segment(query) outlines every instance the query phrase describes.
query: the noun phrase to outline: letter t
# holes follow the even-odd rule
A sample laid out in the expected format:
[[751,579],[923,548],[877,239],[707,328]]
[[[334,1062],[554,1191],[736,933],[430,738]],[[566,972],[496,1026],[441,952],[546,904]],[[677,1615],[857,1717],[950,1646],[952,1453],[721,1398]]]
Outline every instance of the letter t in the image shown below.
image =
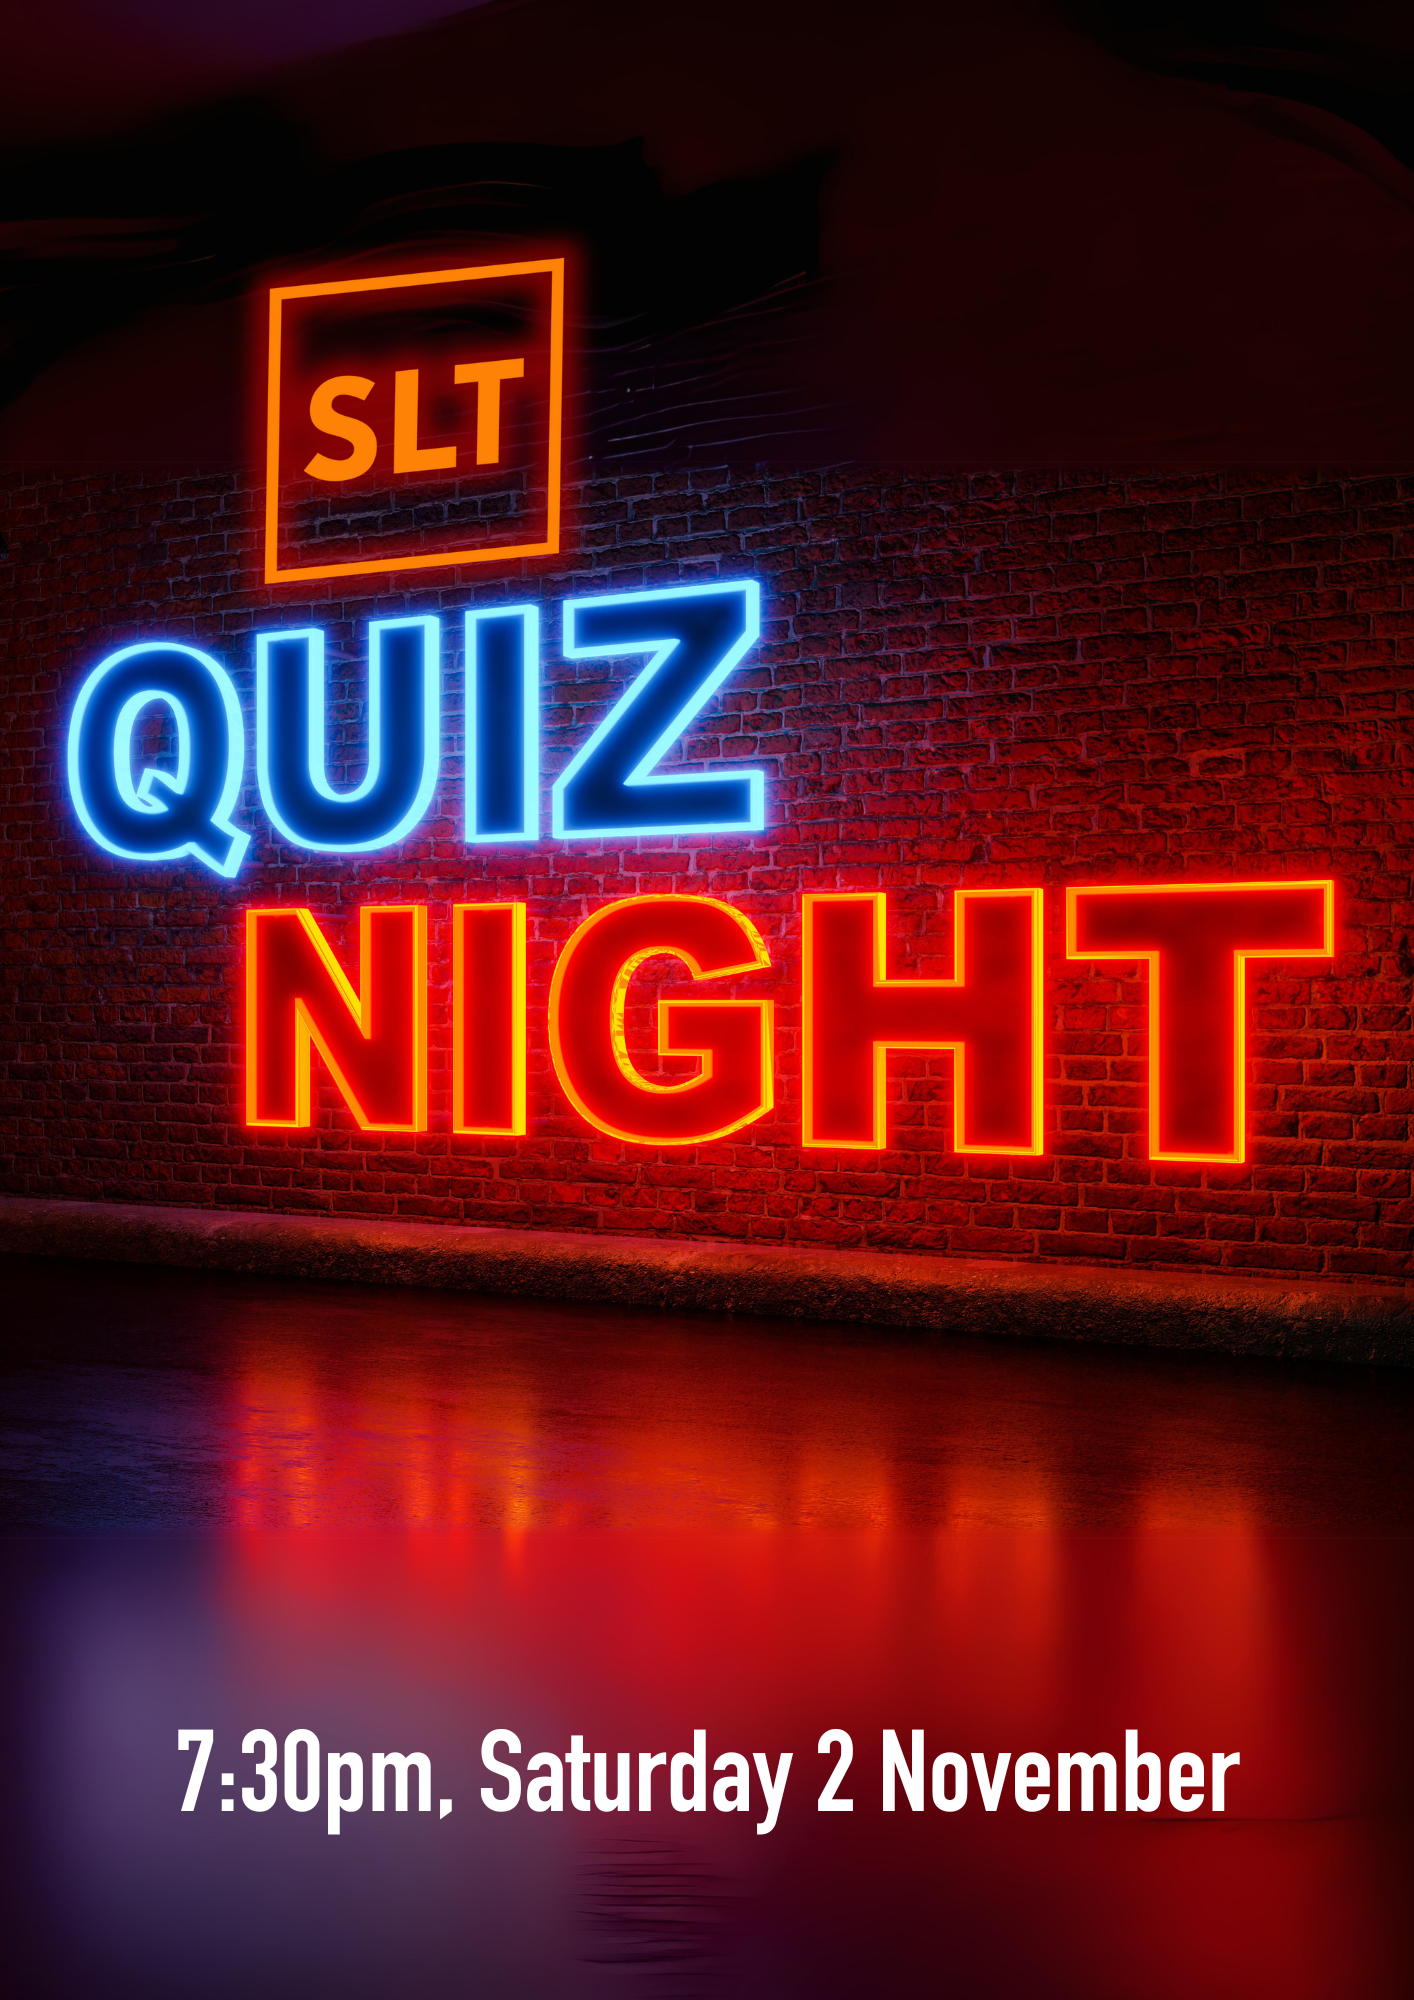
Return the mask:
[[1245,969],[1248,958],[1331,957],[1334,950],[1334,884],[1326,880],[1261,883],[1126,885],[1067,889],[1067,954],[1068,958],[1148,962],[1149,1147],[1152,1160],[1240,1162],[1245,1158]]
[[501,453],[500,434],[501,382],[524,377],[524,357],[455,365],[454,381],[458,386],[474,382],[478,388],[476,461],[478,465],[499,463]]

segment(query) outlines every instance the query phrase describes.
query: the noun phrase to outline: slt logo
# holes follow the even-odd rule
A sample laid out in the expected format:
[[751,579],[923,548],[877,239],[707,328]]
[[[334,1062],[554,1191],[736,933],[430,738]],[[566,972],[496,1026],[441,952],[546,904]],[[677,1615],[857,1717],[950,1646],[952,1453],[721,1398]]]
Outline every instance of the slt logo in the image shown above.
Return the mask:
[[[690,725],[760,636],[760,586],[746,579],[564,601],[562,651],[567,661],[640,657],[643,663],[625,691],[555,779],[551,791],[551,832],[556,840],[761,831],[766,824],[765,775],[761,769],[660,769]],[[246,766],[245,720],[231,676],[213,655],[183,642],[148,640],[121,648],[100,661],[82,683],[70,720],[67,762],[70,796],[79,821],[98,846],[120,859],[148,863],[194,859],[229,880],[239,872],[251,839],[233,820]],[[316,625],[255,633],[255,766],[260,799],[272,828],[289,847],[349,856],[395,847],[413,832],[430,806],[440,774],[443,704],[441,619],[424,615],[373,620],[368,627],[366,768],[358,783],[340,788],[330,781],[325,635]],[[465,614],[464,747],[465,840],[469,846],[530,842],[540,838],[540,611],[529,604],[472,609]],[[168,721],[169,761],[158,765],[139,733],[155,715]]]
[[512,263],[348,278],[276,287],[269,292],[265,403],[265,582],[271,584],[555,554],[560,536],[565,287],[563,257]]

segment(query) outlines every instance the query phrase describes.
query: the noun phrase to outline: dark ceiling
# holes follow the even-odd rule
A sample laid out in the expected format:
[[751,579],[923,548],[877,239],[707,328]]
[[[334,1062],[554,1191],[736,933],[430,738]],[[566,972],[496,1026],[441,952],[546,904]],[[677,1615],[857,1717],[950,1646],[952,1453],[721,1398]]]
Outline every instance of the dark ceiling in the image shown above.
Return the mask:
[[245,416],[256,343],[251,302],[272,276],[561,243],[578,254],[573,336],[584,362],[575,433],[580,456],[886,457],[937,465],[1120,461],[1408,464],[1414,457],[1414,397],[1407,380],[1414,293],[1414,15],[1374,5],[904,4],[833,10],[792,0],[723,0],[709,14],[635,0],[506,0],[450,16],[431,0],[197,11],[169,0],[60,0],[25,13],[7,54],[9,145],[0,182],[0,449],[8,463],[232,462],[249,454]]

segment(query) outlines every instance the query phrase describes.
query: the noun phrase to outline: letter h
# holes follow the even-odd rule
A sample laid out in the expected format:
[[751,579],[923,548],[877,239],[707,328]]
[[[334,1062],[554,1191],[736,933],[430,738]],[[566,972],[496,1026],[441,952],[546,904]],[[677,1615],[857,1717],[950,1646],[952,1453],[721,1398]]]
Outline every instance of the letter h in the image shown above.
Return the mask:
[[892,1050],[950,1051],[954,1061],[954,1146],[959,1153],[1036,1155],[1042,1151],[1042,891],[1008,890],[959,891],[956,903],[955,976],[950,979],[899,979],[887,975],[887,898],[882,894],[816,894],[803,898],[804,1014],[803,1143],[808,1147],[881,1150],[886,1146],[887,1057]]

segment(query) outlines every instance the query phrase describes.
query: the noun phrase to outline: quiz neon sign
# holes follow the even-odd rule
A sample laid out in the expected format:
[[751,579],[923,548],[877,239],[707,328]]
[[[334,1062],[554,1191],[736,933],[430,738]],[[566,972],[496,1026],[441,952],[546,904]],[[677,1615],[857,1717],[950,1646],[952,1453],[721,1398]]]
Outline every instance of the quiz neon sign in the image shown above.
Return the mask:
[[[554,839],[755,832],[766,825],[765,774],[758,769],[659,769],[695,718],[760,636],[760,592],[753,579],[567,600],[562,606],[564,658],[641,658],[641,669],[551,786],[551,825]],[[67,764],[71,802],[87,834],[110,855],[135,862],[197,861],[227,879],[237,876],[250,839],[232,820],[246,765],[245,723],[231,675],[212,654],[184,644],[155,639],[120,648],[85,677],[71,716]],[[339,789],[328,779],[325,634],[317,626],[283,627],[255,634],[255,764],[260,801],[273,829],[287,845],[312,852],[355,855],[393,848],[411,836],[430,806],[440,773],[443,701],[440,618],[425,615],[373,620],[367,630],[367,768],[359,783]],[[530,604],[471,609],[465,615],[465,836],[468,846],[533,841],[539,837],[540,608]],[[176,746],[174,767],[135,767],[138,720],[155,709],[168,713]]]
[[[963,1155],[1033,1157],[1043,1152],[1043,890],[1008,887],[959,890],[952,901],[953,971],[947,978],[911,978],[890,965],[888,897],[872,890],[806,893],[800,906],[800,1138],[806,1149],[877,1152],[889,1145],[888,1074],[894,1051],[936,1051],[952,1061],[952,1148]],[[746,913],[711,895],[662,894],[611,900],[583,920],[556,956],[543,1028],[558,1086],[586,1125],[625,1144],[678,1148],[721,1141],[769,1115],[777,1104],[777,974],[767,943]],[[1143,965],[1148,991],[1148,1152],[1154,1162],[1240,1163],[1246,1156],[1247,965],[1334,956],[1334,883],[1318,881],[1075,885],[1065,890],[1065,959]],[[564,657],[638,660],[629,685],[550,786],[553,838],[758,832],[766,825],[766,774],[737,766],[661,769],[691,723],[760,635],[759,587],[750,579],[566,600],[561,610]],[[310,1129],[316,1053],[357,1125],[372,1134],[429,1130],[429,906],[406,902],[360,909],[357,975],[344,967],[309,909],[256,906],[245,911],[245,1120],[255,1129]],[[245,770],[245,721],[231,677],[210,653],[156,639],[118,649],[86,675],[70,718],[67,773],[76,816],[101,849],[134,863],[193,859],[228,880],[239,872],[251,839],[232,819]],[[298,850],[355,856],[397,847],[426,814],[442,769],[441,620],[428,614],[372,621],[367,640],[368,752],[363,778],[340,789],[328,779],[325,636],[318,626],[283,627],[255,634],[255,768],[260,801],[279,839]],[[450,910],[452,1133],[462,1137],[517,1137],[527,1133],[528,906],[509,900],[459,903]],[[541,637],[537,605],[478,607],[465,613],[465,838],[469,848],[539,840]],[[658,1074],[642,1073],[625,1028],[633,980],[649,962],[667,960],[686,976],[656,998]],[[139,755],[139,724],[154,708],[169,718],[167,763]]]

